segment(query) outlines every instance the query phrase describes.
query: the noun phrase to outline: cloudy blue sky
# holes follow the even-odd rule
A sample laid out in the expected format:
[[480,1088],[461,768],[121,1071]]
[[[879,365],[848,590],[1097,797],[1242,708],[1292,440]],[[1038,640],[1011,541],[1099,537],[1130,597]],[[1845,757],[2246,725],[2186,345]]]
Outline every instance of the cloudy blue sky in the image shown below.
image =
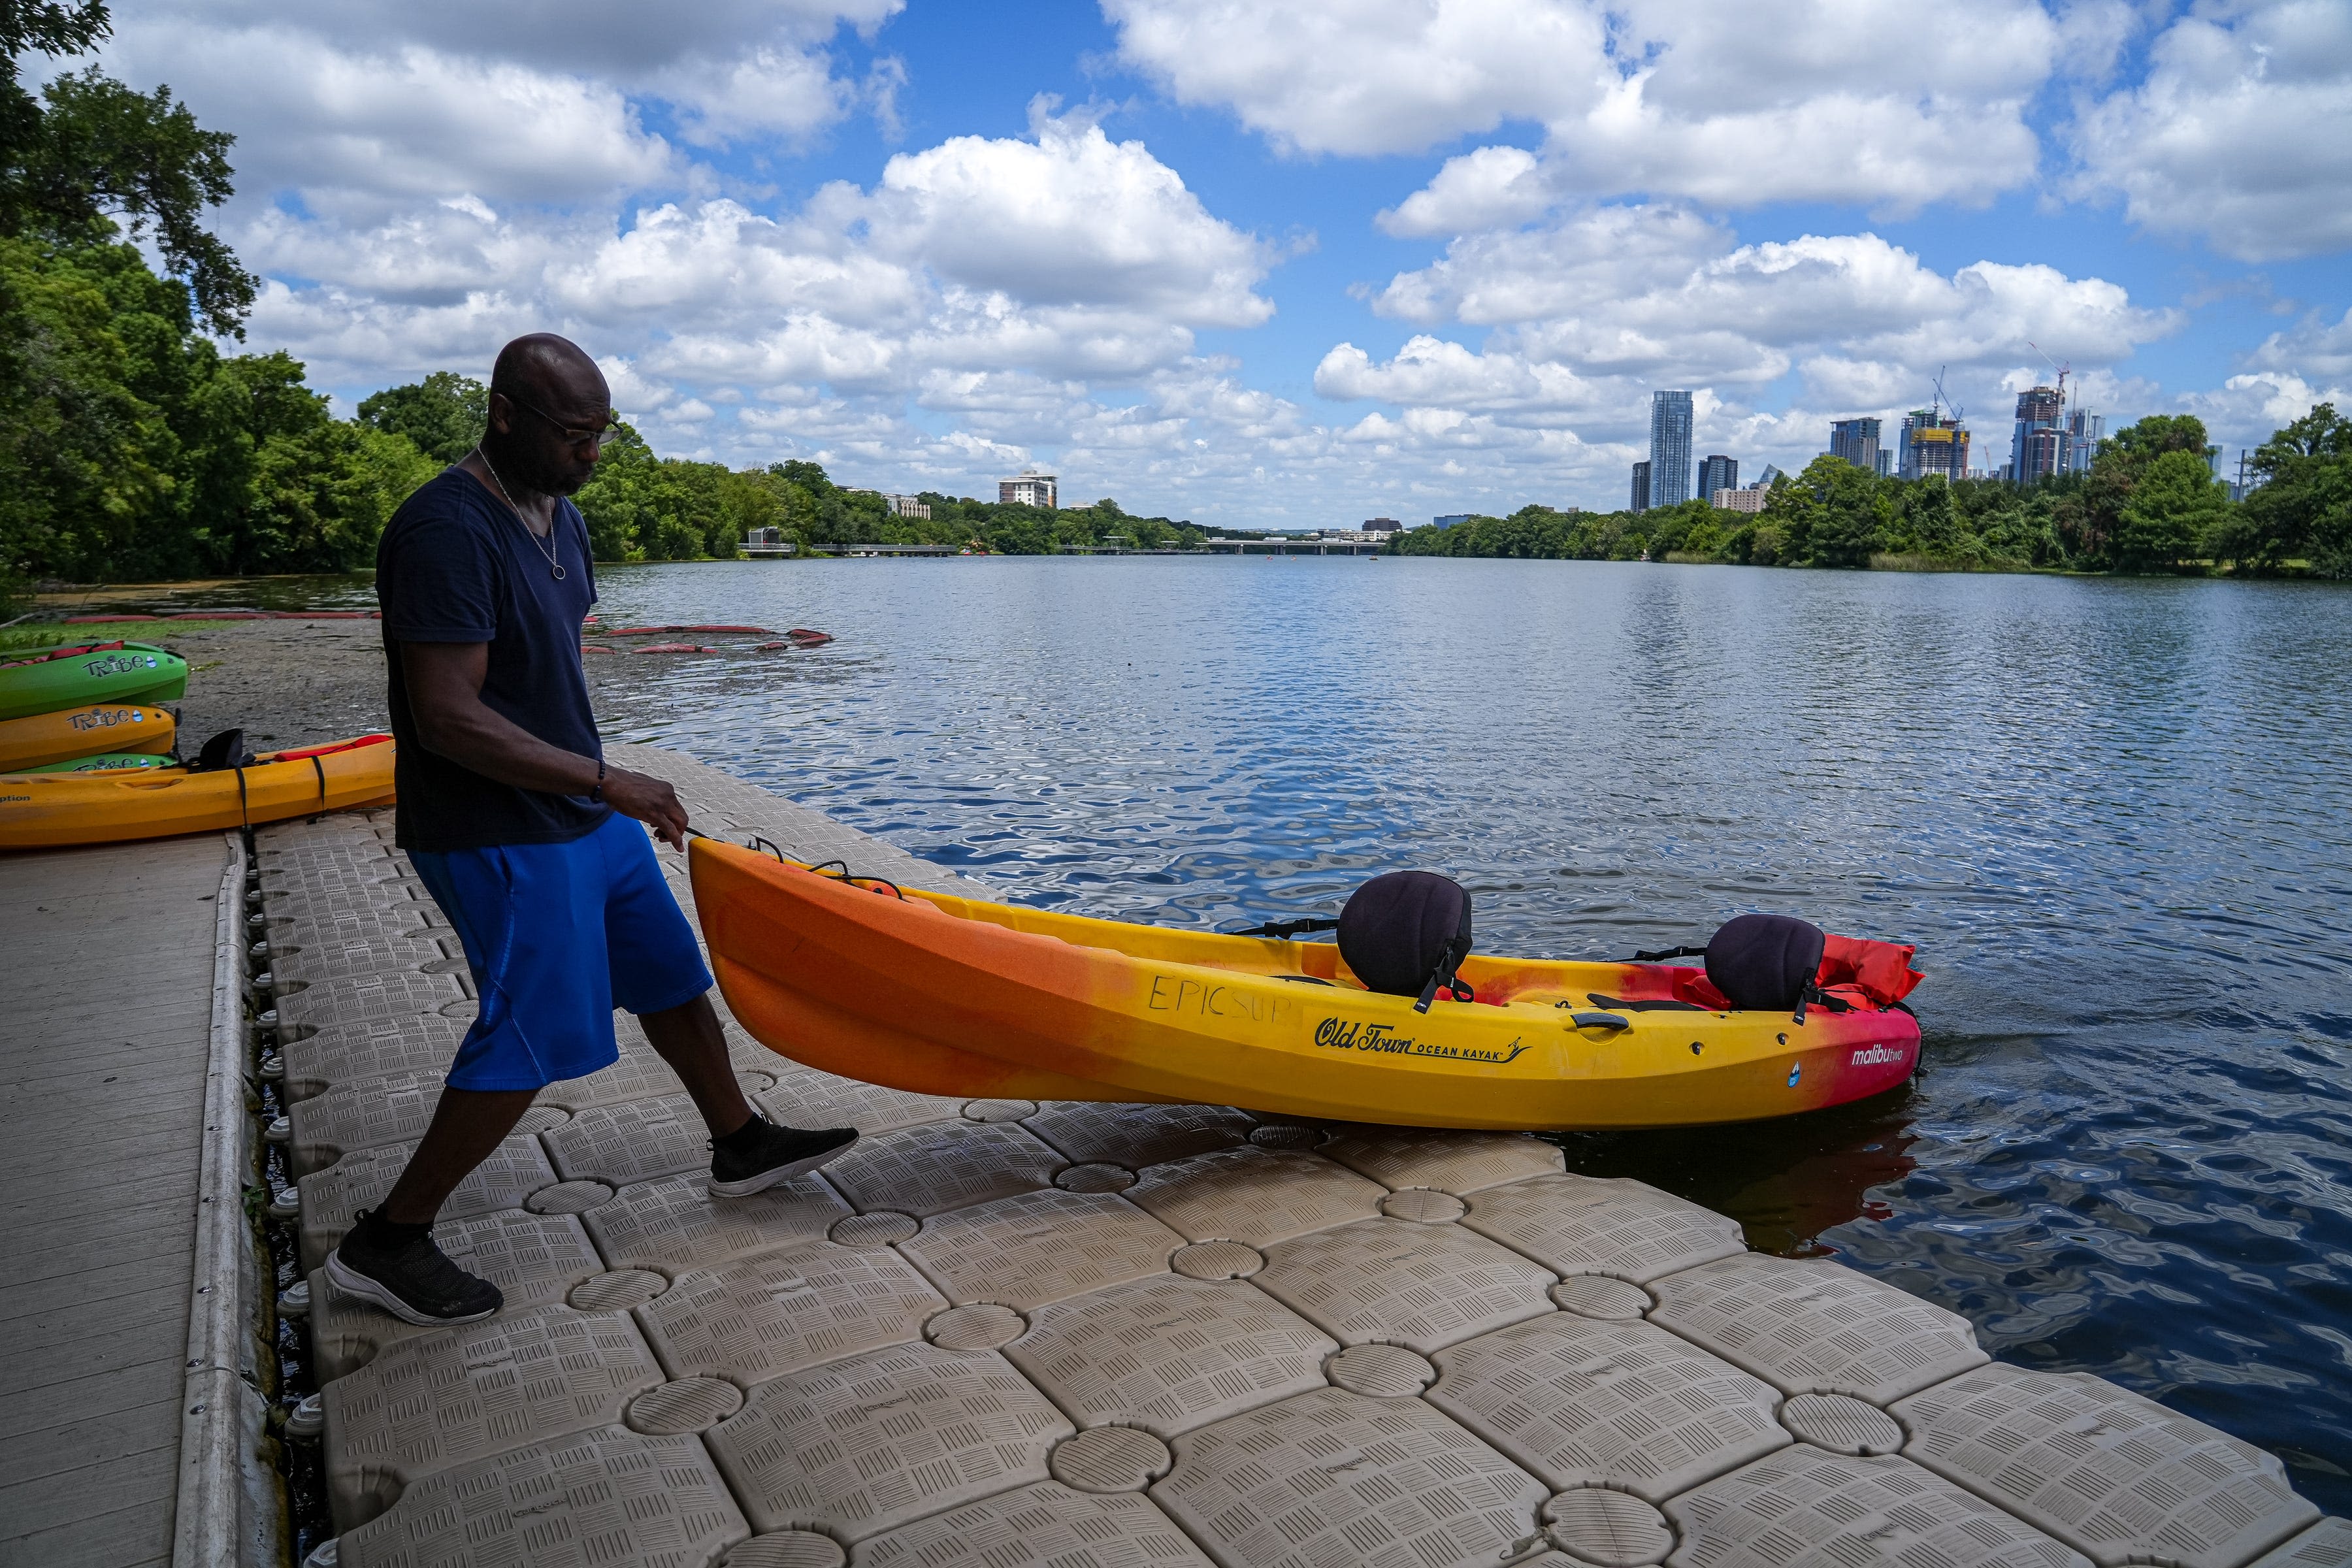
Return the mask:
[[2231,456],[2323,397],[2352,402],[2352,12],[2346,0],[1952,0],[1929,9],[1860,0],[1336,0],[1276,5],[1264,0],[709,0],[689,6],[546,0],[119,0],[108,65],[136,84],[166,83],[237,143],[240,190],[223,227],[267,284],[247,342],[295,352],[341,404],[437,368],[484,374],[499,342],[525,329],[562,330],[605,363],[622,406],[663,452],[746,463],[813,457],[846,484],[992,495],[994,479],[1033,463],[1063,475],[1063,496],[1237,526],[1290,526],[1544,504],[1622,505],[1654,386],[1695,390],[1700,450],[1795,468],[1825,446],[1828,419],[1918,405],[1937,370],[1979,433],[1979,463],[2005,459],[2014,390],[2048,375],[2038,343],[2116,424],[2152,411],[2199,413]]

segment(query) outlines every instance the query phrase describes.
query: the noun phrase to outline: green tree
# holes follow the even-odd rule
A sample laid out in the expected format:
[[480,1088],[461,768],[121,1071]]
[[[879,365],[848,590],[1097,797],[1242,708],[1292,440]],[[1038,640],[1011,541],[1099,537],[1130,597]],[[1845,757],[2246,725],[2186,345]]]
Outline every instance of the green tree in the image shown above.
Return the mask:
[[404,437],[423,454],[444,465],[454,464],[468,454],[480,440],[487,425],[488,387],[475,378],[442,370],[426,375],[422,382],[381,390],[360,402],[357,412],[359,422],[385,432]]
[[743,536],[759,528],[784,526],[784,509],[780,484],[763,471],[722,471],[719,482],[723,504],[730,519],[730,537],[713,541],[707,546],[708,553],[724,558],[738,556]]
[[2226,489],[2213,479],[2203,452],[2175,448],[2155,454],[2137,474],[2108,547],[2114,564],[2126,571],[2165,570],[2199,556],[2208,537],[2226,517],[2230,507]]
[[633,426],[624,423],[620,437],[604,450],[593,477],[574,498],[587,523],[593,554],[597,560],[624,562],[736,558],[743,534],[753,527],[775,525],[792,530],[798,543],[808,538],[794,518],[795,501],[808,502],[805,488],[784,481],[772,471],[732,472],[720,464],[659,458]]
[[368,562],[390,513],[411,490],[432,476],[437,467],[403,437],[334,420],[325,396],[307,387],[304,368],[289,354],[278,352],[225,360],[194,398],[203,434],[187,478],[186,515],[210,570],[238,574],[339,571]]
[[[2135,490],[2159,459],[2171,454],[2191,454],[2204,460],[2212,454],[2202,422],[2188,416],[2148,416],[2104,440],[2085,478],[2045,484],[2056,493],[2053,521],[2067,546],[2094,564],[2139,571],[2157,558],[2147,552],[2162,543],[2161,531],[2148,533],[2149,521],[2159,513],[2143,506],[2140,523],[2127,538],[2126,518]],[[2170,470],[2176,489],[2185,471],[2177,463]]]
[[92,69],[58,77],[35,99],[20,81],[20,58],[32,53],[57,58],[86,54],[111,32],[103,0],[0,0],[0,47],[5,54],[5,78],[0,78],[0,234],[86,242],[110,237],[118,219],[133,238],[152,237],[170,273],[185,280],[200,318],[215,333],[236,334],[255,294],[257,280],[243,269],[227,246],[203,227],[204,214],[231,195],[230,135],[204,130],[164,86],[144,95]]
[[1885,491],[1885,481],[1840,458],[1823,454],[1789,483],[1776,485],[1769,496],[1759,524],[1778,529],[1780,538],[1772,544],[1775,556],[1795,563],[1843,567],[1866,566],[1872,555],[1886,548],[1895,506]]
[[136,286],[146,271],[130,247],[86,247],[62,252],[26,238],[0,239],[0,369],[7,393],[0,430],[0,575],[92,574],[112,560],[136,567],[150,554],[142,532],[173,507],[180,447],[165,409],[140,388],[155,378],[141,358],[149,335],[139,330],[142,307],[184,310],[184,298],[157,300]]
[[2316,575],[2352,577],[2352,421],[2339,415],[2332,404],[2322,404],[2276,433],[2256,451],[2252,468],[2266,481],[2252,492],[2214,536],[2211,546],[2216,556],[2258,571],[2276,571],[2294,560],[2305,560]]
[[643,540],[656,531],[654,500],[659,462],[641,436],[625,420],[618,437],[602,451],[593,476],[573,498],[586,523],[593,557],[605,563],[646,560]]

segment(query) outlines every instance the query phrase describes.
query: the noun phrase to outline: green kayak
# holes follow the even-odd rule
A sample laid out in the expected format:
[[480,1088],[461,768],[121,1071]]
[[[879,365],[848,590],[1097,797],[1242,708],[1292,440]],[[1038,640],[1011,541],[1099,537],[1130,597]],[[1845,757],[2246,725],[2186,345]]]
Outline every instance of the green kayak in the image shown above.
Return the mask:
[[73,707],[103,702],[154,704],[184,696],[188,670],[183,658],[153,645],[120,641],[53,649],[0,663],[0,720],[13,719]]
[[12,771],[18,773],[51,773],[166,768],[180,767],[181,763],[169,755],[151,753],[107,752]]

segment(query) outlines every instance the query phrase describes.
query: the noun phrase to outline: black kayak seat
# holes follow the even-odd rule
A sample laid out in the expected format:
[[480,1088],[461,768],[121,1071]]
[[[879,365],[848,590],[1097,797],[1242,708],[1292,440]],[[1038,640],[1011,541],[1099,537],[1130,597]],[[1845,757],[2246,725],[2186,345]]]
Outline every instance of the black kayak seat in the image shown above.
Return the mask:
[[1794,917],[1754,913],[1738,916],[1722,925],[1710,940],[1704,953],[1708,980],[1737,1010],[1784,1010],[1797,1007],[1813,983],[1822,960],[1826,938],[1822,929]]
[[1417,998],[1417,1008],[1424,1011],[1441,985],[1450,987],[1458,999],[1467,999],[1467,990],[1456,982],[1456,969],[1471,951],[1472,910],[1468,892],[1450,879],[1426,871],[1400,871],[1377,876],[1358,889],[1344,907],[1338,924],[1337,945],[1350,971],[1372,991]]

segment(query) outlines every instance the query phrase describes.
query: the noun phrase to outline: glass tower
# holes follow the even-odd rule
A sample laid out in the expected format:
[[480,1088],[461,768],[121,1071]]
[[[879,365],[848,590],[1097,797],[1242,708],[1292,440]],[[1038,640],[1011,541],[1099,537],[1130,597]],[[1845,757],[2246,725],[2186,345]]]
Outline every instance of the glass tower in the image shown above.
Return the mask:
[[2012,482],[2021,485],[2066,471],[2067,433],[2064,428],[2064,400],[2058,388],[2035,386],[2019,395],[2013,437],[2010,477]]
[[1881,472],[1881,421],[1874,416],[1832,421],[1830,454],[1868,472]]
[[1648,504],[1653,507],[1673,506],[1692,499],[1693,402],[1688,391],[1654,391],[1653,396],[1649,494]]

